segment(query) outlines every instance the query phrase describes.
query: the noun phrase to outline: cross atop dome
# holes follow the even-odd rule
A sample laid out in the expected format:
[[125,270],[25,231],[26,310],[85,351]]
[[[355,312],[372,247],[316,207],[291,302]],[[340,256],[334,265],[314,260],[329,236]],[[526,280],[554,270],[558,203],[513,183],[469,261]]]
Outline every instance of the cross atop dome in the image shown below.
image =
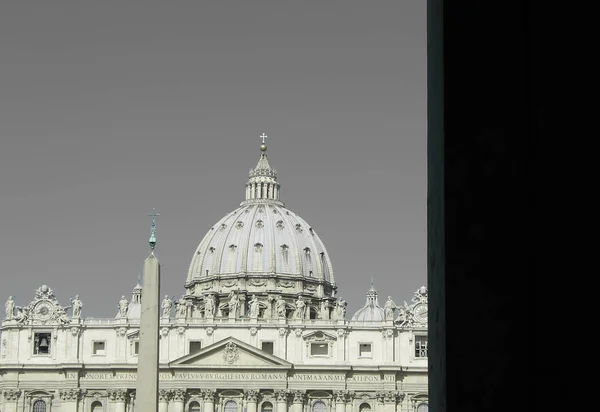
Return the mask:
[[265,138],[266,140],[267,136],[264,132],[260,137],[262,139],[262,143],[260,147],[261,151],[264,152],[267,150],[267,147],[265,143]]

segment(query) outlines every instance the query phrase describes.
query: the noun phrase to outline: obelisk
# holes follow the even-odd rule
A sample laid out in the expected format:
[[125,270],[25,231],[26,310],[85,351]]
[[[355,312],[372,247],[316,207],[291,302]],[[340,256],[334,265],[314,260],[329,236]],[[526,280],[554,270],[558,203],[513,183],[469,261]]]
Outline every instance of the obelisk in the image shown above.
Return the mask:
[[142,412],[158,412],[159,366],[159,327],[160,305],[160,265],[154,253],[156,242],[156,232],[155,217],[159,215],[154,212],[148,215],[152,217],[151,234],[149,241],[151,253],[144,262],[143,269],[143,284],[141,306],[137,377],[135,410]]

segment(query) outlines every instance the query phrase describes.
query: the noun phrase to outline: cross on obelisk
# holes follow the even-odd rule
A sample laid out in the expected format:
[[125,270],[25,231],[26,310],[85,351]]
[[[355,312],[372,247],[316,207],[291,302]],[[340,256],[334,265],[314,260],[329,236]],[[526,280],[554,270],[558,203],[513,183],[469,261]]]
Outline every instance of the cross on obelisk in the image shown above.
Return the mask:
[[155,237],[156,229],[155,218],[161,215],[156,213],[155,208],[153,208],[153,213],[147,215],[151,217],[152,217],[151,232],[151,236],[149,240],[149,242],[151,250],[154,250],[156,243],[156,235]]
[[261,139],[262,137],[262,141],[263,145],[265,142],[265,138],[266,140],[267,136],[264,132],[261,137],[260,135]]

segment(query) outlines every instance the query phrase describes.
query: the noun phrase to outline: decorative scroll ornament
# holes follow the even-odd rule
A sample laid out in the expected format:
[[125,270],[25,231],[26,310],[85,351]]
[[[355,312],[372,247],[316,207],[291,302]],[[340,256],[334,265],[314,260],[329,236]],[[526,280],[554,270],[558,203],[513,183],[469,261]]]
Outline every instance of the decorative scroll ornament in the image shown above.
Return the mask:
[[127,391],[123,389],[112,389],[108,391],[108,396],[110,400],[118,402],[124,402],[127,398]]
[[258,400],[259,395],[259,391],[254,389],[249,389],[244,392],[244,395],[247,401],[252,402],[257,402]]
[[303,391],[299,390],[294,390],[293,392],[292,390],[293,399],[293,403],[300,404],[301,404],[304,402],[305,398],[305,394]]
[[221,283],[224,287],[233,287],[237,285],[238,284],[238,280],[236,279],[231,279],[229,280],[222,280]]
[[167,402],[171,399],[173,392],[172,390],[164,389],[160,389],[159,392],[159,401],[166,402]]
[[279,286],[285,288],[289,288],[293,287],[295,283],[293,281],[283,280],[279,280],[277,284]]
[[267,280],[265,279],[251,279],[247,282],[252,286],[254,286],[259,287],[264,286],[267,284]]
[[63,401],[76,401],[79,399],[80,393],[80,389],[78,388],[72,388],[68,389],[61,389],[59,392],[60,399]]
[[381,402],[384,403],[395,403],[402,399],[404,397],[403,396],[400,392],[391,390],[389,391],[378,391],[376,394],[377,399]]
[[185,400],[186,392],[185,390],[181,389],[176,389],[172,391],[172,399],[175,401],[180,401],[180,402]]
[[289,390],[276,390],[275,393],[274,392],[277,402],[285,402],[287,403],[289,396]]
[[236,344],[232,342],[229,342],[225,347],[223,354],[223,357],[226,363],[230,365],[234,364],[239,358],[239,350]]
[[21,394],[21,391],[17,389],[11,389],[9,390],[5,390],[3,393],[6,400],[12,402],[17,401]]
[[313,284],[305,284],[305,289],[311,292],[312,292],[316,291],[317,287],[317,285]]
[[60,305],[53,293],[53,290],[46,285],[41,285],[36,291],[34,300],[24,307],[14,306],[17,312],[15,318],[18,324],[31,324],[36,323],[45,324],[49,323],[60,324],[69,324],[72,320],[67,316],[66,309]]

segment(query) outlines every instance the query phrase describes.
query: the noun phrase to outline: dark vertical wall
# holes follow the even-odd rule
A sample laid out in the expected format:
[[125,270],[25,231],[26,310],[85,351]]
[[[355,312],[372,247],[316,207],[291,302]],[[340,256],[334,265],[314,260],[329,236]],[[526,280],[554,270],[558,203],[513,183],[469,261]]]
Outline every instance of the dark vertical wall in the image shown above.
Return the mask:
[[471,1],[429,0],[428,20],[429,110],[428,267],[428,284],[430,296],[430,410],[437,412],[454,411],[525,410],[521,395],[527,392],[529,352],[526,348],[533,343],[526,314],[532,298],[529,294],[528,252],[534,247],[530,243],[529,189],[527,180],[530,157],[531,117],[529,23],[525,5]]

